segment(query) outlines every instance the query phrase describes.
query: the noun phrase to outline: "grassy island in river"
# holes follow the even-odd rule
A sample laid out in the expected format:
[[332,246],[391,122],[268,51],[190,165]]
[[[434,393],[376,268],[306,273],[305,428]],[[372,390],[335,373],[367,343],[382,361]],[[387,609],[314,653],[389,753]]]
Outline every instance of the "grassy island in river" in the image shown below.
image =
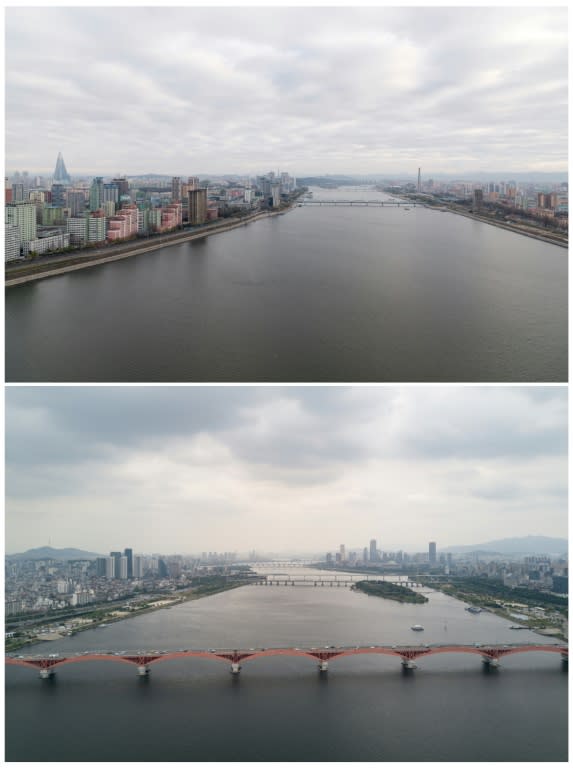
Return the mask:
[[394,583],[383,581],[359,581],[353,587],[369,595],[373,595],[401,602],[414,603],[424,603],[428,602],[428,598],[406,587],[398,585]]

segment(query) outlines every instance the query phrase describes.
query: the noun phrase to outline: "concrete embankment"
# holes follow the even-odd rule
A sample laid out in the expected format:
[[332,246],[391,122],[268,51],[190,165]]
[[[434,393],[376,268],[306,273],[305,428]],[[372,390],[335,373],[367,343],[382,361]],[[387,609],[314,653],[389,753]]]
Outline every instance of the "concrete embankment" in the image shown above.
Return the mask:
[[5,288],[13,287],[45,278],[59,276],[71,272],[88,268],[132,257],[140,254],[147,253],[171,246],[180,244],[212,235],[229,231],[267,217],[278,215],[292,209],[288,208],[284,211],[268,212],[260,213],[250,217],[202,230],[169,237],[164,237],[154,243],[134,243],[133,248],[105,256],[100,256],[93,258],[86,256],[85,261],[78,263],[56,266],[52,269],[12,278],[7,277],[5,281]]

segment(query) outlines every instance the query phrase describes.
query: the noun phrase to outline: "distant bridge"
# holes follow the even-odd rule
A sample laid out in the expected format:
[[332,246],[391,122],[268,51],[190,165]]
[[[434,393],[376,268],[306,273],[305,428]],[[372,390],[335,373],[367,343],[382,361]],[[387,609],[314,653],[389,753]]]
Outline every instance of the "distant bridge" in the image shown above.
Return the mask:
[[378,654],[394,656],[400,659],[403,667],[410,669],[416,668],[415,660],[423,656],[445,653],[468,653],[480,656],[483,662],[493,667],[498,667],[500,658],[517,653],[546,652],[559,654],[564,663],[568,661],[568,647],[563,645],[542,644],[538,645],[527,644],[493,645],[477,643],[473,645],[446,645],[440,644],[422,645],[332,646],[305,648],[253,648],[246,650],[211,649],[207,650],[149,651],[86,651],[67,656],[57,654],[41,655],[7,655],[4,663],[38,669],[42,679],[51,677],[57,667],[68,664],[95,661],[116,662],[136,666],[139,675],[147,676],[151,665],[176,659],[195,657],[222,661],[230,664],[230,672],[237,675],[241,669],[241,662],[263,657],[278,656],[299,656],[318,661],[321,673],[327,671],[329,662],[336,658],[367,654]]
[[371,576],[349,576],[315,577],[311,576],[305,577],[295,577],[288,574],[277,573],[275,574],[260,574],[255,578],[251,579],[248,583],[253,585],[276,586],[317,587],[350,587],[355,585],[360,581],[382,581],[385,583],[391,583],[406,587],[423,588],[418,582],[402,580],[398,578],[383,578]]
[[419,206],[419,203],[408,201],[393,201],[371,200],[325,200],[303,199],[298,202],[298,205],[307,206],[339,206],[362,207],[388,207],[390,208],[403,207],[407,208]]

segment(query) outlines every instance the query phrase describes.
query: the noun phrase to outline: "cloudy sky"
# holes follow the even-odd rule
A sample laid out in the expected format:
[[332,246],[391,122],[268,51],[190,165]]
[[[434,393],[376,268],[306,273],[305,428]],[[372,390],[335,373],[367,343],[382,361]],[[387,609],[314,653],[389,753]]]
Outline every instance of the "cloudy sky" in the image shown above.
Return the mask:
[[567,13],[565,8],[346,8],[114,8],[34,8],[6,9],[6,165],[8,171],[53,172],[58,151],[62,150],[69,172],[194,174],[199,173],[256,173],[278,168],[296,174],[341,172],[415,174],[419,165],[428,173],[478,171],[567,171]]
[[365,545],[375,537],[383,549],[425,550],[430,539],[442,546],[478,543],[496,538],[534,534],[567,536],[567,399],[563,387],[140,387],[8,387],[6,409],[6,551],[10,553],[48,544],[106,552],[131,546],[138,552],[189,553],[216,551],[318,552]]

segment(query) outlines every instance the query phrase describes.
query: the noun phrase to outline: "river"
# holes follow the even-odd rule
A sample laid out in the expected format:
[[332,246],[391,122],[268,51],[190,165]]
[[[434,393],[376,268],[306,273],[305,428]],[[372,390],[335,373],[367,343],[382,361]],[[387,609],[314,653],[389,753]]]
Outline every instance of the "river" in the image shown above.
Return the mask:
[[[451,213],[422,208],[301,207],[221,234],[6,290],[6,378],[12,382],[162,382],[269,381],[292,382],[566,381],[567,369],[567,250]],[[387,195],[370,188],[314,191],[315,199],[388,199]]]
[[[6,667],[6,757],[8,761],[489,761],[565,761],[567,757],[567,674],[557,654],[529,653],[504,658],[499,669],[488,670],[478,656],[445,654],[420,659],[416,670],[403,670],[397,658],[365,655],[332,660],[328,673],[318,673],[316,661],[295,657],[274,657],[244,661],[240,676],[231,675],[226,662],[189,659],[153,665],[148,679],[137,677],[135,668],[117,663],[89,662],[61,667],[51,680],[40,680],[36,670]],[[473,615],[464,610],[464,603],[434,591],[425,605],[401,604],[338,587],[283,587],[250,585],[42,645],[41,651],[64,653],[81,650],[284,647],[421,643],[420,635],[409,628],[414,624],[424,625],[423,643],[474,643],[553,642],[529,631],[511,632],[508,621],[488,613]],[[295,577],[312,572],[293,568]]]

